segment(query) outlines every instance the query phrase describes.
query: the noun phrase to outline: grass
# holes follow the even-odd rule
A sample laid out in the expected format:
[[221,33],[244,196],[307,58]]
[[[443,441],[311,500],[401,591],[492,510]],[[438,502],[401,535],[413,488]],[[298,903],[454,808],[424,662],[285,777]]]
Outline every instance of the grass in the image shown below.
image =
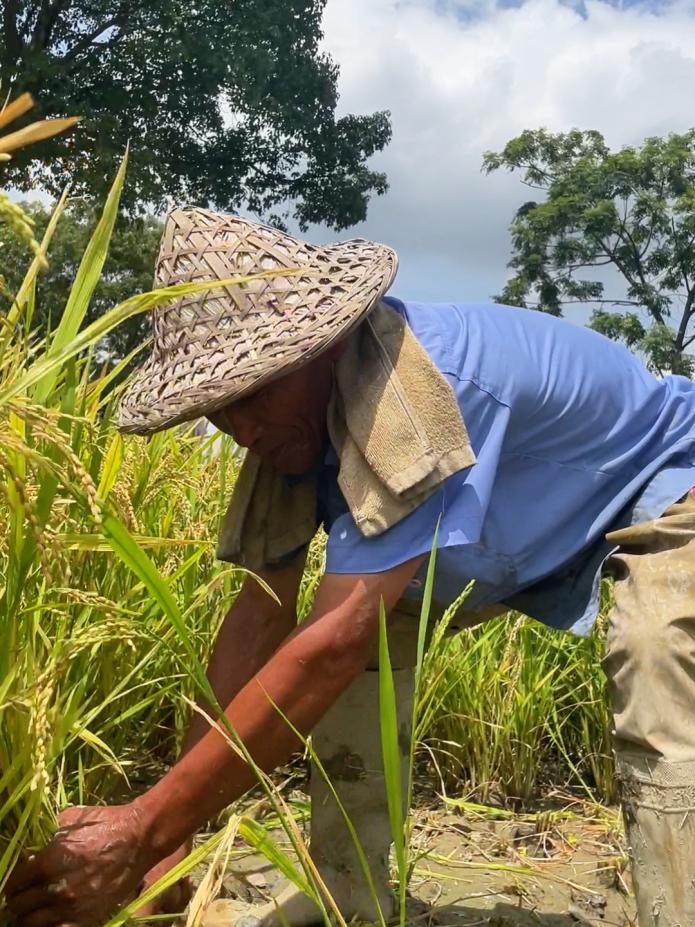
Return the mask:
[[[85,329],[82,323],[106,255],[125,174],[124,161],[78,272],[61,320],[47,342],[35,343],[30,335],[37,277],[66,200],[60,202],[9,314],[0,321],[0,581],[0,890],[18,856],[50,839],[58,810],[70,803],[99,803],[145,787],[174,757],[194,695],[210,694],[203,669],[217,626],[239,589],[244,572],[214,562],[215,530],[237,471],[237,455],[228,439],[214,446],[179,429],[147,440],[120,437],[112,421],[120,372],[99,370],[97,340],[129,316],[201,286],[190,284],[135,296]],[[416,725],[418,756],[427,758],[448,795],[526,801],[551,781],[612,799],[612,777],[605,696],[599,665],[600,639],[581,641],[550,633],[515,615],[450,639],[440,630],[426,654],[421,636]],[[227,826],[179,870],[183,872],[210,852],[217,863],[237,835],[264,853],[304,889],[320,899],[320,881],[281,793],[259,772],[259,780],[299,859],[299,869],[251,815],[232,815]],[[411,749],[408,782],[399,784],[387,637],[382,623],[382,720],[385,759],[402,894],[410,871],[408,819],[400,813],[400,790],[412,791],[415,745]],[[300,596],[300,614],[307,614],[322,568],[321,543],[313,547]],[[123,923],[132,906],[113,921]]]

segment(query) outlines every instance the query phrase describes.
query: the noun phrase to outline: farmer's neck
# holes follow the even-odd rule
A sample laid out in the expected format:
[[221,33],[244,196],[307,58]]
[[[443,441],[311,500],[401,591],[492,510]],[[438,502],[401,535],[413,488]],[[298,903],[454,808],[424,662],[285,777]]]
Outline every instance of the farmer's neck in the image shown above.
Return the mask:
[[239,445],[250,449],[280,472],[290,475],[300,475],[310,470],[318,461],[323,451],[327,437],[327,411],[333,385],[334,366],[343,349],[342,341],[306,365],[264,385],[254,392],[209,415],[210,421],[220,430],[232,436]]

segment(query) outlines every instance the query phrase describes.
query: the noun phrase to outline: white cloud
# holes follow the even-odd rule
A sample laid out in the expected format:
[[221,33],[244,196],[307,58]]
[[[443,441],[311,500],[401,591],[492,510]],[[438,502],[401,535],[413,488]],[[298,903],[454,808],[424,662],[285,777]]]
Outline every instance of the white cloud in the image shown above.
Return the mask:
[[[528,194],[514,176],[480,174],[483,151],[498,148],[523,129],[544,126],[559,132],[574,127],[600,129],[612,146],[639,142],[644,136],[684,130],[695,124],[692,89],[695,85],[695,8],[678,3],[655,10],[643,6],[619,7],[593,0],[584,6],[584,14],[556,0],[530,0],[517,7],[501,8],[485,0],[463,3],[434,0],[328,0],[324,19],[325,45],[340,66],[341,111],[366,112],[391,109],[394,133],[392,144],[373,163],[389,173],[390,193],[372,202],[368,221],[350,233],[386,240],[399,250],[402,265],[396,292],[415,298],[482,300],[502,288],[509,251],[507,228],[514,209]],[[313,238],[331,238],[324,230],[315,230]]]

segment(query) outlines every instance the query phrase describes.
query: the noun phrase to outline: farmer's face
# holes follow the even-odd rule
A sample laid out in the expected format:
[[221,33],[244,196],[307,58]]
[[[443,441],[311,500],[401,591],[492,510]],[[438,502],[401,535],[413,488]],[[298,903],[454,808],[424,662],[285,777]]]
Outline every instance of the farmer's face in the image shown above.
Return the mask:
[[281,473],[299,475],[310,469],[317,460],[323,448],[326,435],[327,408],[331,390],[334,355],[325,353],[311,363],[264,386],[254,393],[235,402],[207,416],[213,425],[233,438],[240,446],[247,447],[269,462]]

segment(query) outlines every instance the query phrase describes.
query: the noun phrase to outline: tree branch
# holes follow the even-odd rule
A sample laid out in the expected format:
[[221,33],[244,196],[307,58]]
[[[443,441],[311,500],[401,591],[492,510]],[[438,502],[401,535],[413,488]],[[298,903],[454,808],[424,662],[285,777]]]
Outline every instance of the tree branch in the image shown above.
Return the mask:
[[647,238],[646,242],[639,254],[639,260],[641,263],[646,256],[651,245],[655,227],[655,222],[652,222]]
[[695,301],[695,291],[691,291],[688,295],[685,303],[679,327],[674,343],[674,347],[678,353],[682,353],[688,325],[695,309],[694,307]]
[[101,47],[108,47],[117,42],[111,41],[103,43],[95,43],[95,39],[113,27],[119,25],[119,20],[115,17],[101,24],[90,33],[85,35],[80,41],[75,43],[62,57],[61,60],[66,63],[72,62],[76,58],[83,52],[87,51],[93,44],[97,44]]
[[573,265],[567,265],[567,271],[571,274],[580,269],[607,266],[613,263],[613,259],[609,256],[604,260],[589,262]]
[[534,184],[529,181],[521,179],[521,184],[531,189],[544,191],[548,188],[545,186]]
[[[637,308],[643,308],[639,302],[625,299],[595,298],[588,298],[584,299],[560,300],[562,306],[571,305],[604,304],[608,304],[616,306],[632,307]],[[541,303],[537,302],[530,302],[530,305],[538,305]]]
[[623,226],[623,231],[629,245],[633,253],[636,265],[636,269],[642,286],[645,290],[649,290],[650,286],[646,280],[643,269],[641,256],[636,244],[626,226]]
[[546,184],[550,182],[551,175],[549,171],[542,169],[539,164],[533,161],[527,161],[519,163],[518,167],[519,170],[526,170],[527,172],[531,170],[535,171],[543,176],[544,181]]
[[122,28],[128,20],[132,10],[132,0],[122,0],[116,13],[108,20],[102,23],[90,33],[84,36],[68,50],[62,58],[63,62],[68,63],[72,62],[84,52],[97,47],[101,50],[112,47],[120,41],[123,35],[122,30],[106,42],[94,42],[98,37],[110,29],[116,27]]
[[[626,280],[637,291],[639,287],[634,279],[628,269],[618,257],[614,249],[612,249],[600,238],[592,236],[604,250],[608,254],[612,257],[615,264]],[[653,305],[647,308],[659,324],[664,324],[664,319],[663,314],[657,306]],[[644,278],[640,263],[638,262],[637,268],[643,290],[648,290],[649,286]]]
[[50,37],[60,15],[70,4],[73,0],[46,0],[40,7],[29,44],[32,51],[46,49],[50,43]]
[[19,30],[17,21],[19,10],[19,0],[5,0],[4,4],[3,19],[3,32],[5,51],[7,62],[14,69],[22,56],[23,46],[23,42]]
[[[656,223],[655,220],[654,213],[652,213],[652,224],[650,228],[646,243],[639,256],[641,262],[647,253],[651,244]],[[663,177],[659,191],[659,200],[663,199],[665,182]]]
[[[688,297],[690,297],[692,290],[685,267],[683,263],[682,256],[679,256],[678,261],[678,265],[681,272]],[[678,238],[674,219],[671,215],[671,223],[674,240],[674,244],[678,242]],[[683,255],[681,251],[679,255]]]

